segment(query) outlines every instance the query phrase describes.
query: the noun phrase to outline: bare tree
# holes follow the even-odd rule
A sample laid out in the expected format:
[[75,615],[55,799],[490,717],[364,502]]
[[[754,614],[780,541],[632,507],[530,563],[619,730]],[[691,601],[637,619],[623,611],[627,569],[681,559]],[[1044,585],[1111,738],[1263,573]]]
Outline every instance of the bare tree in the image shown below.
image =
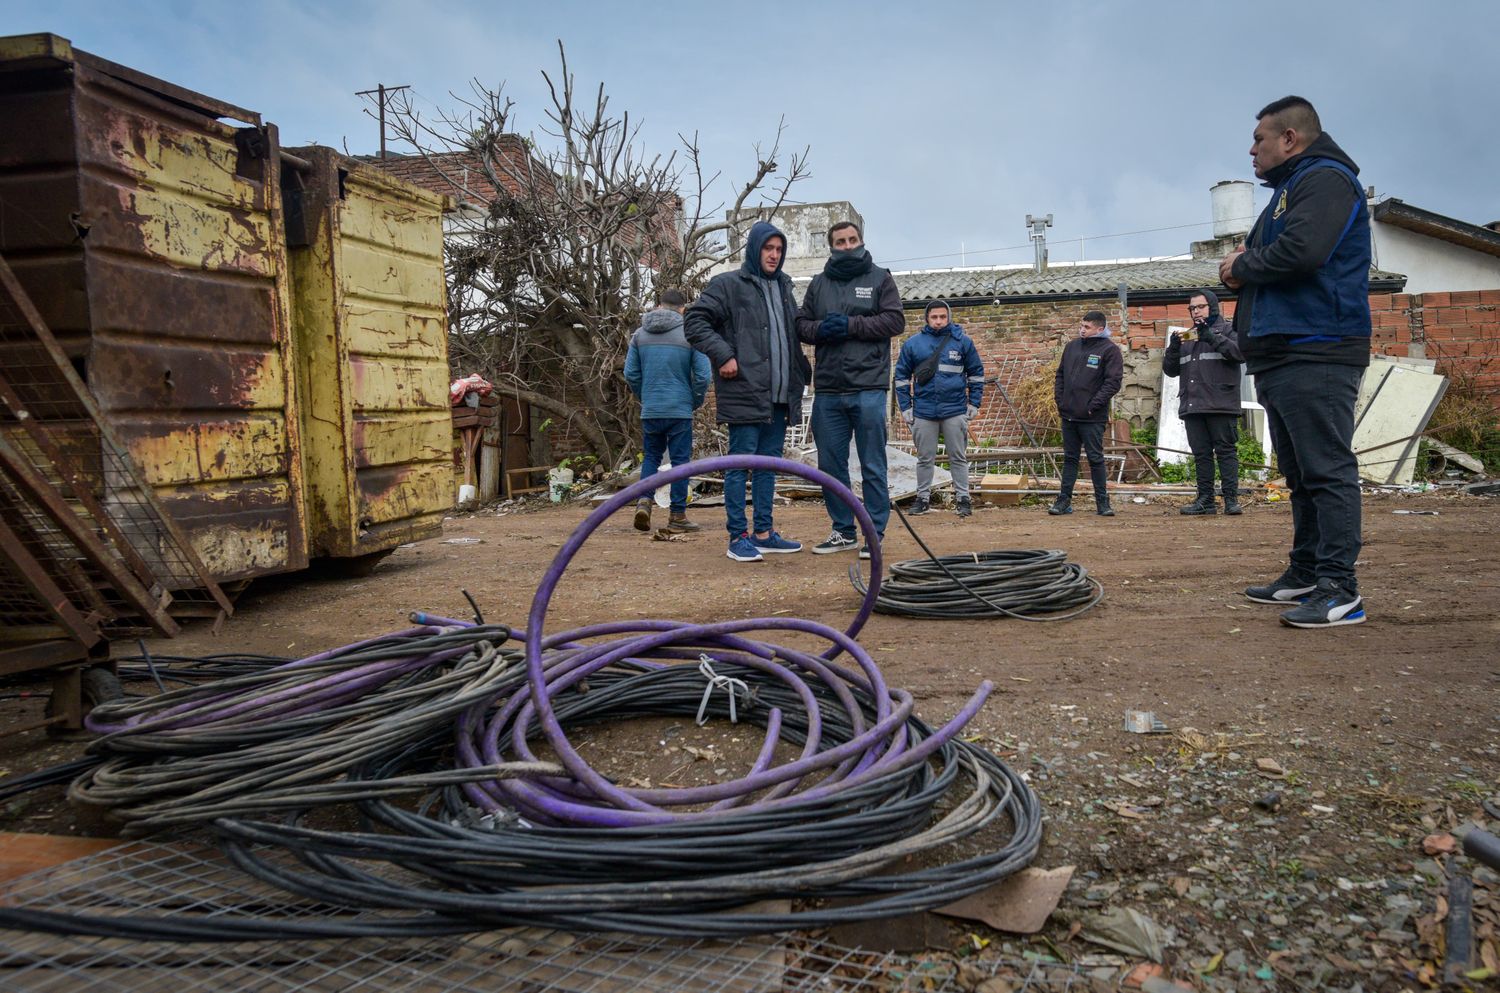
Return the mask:
[[[611,115],[604,85],[580,101],[561,41],[557,78],[543,71],[550,98],[541,139],[521,137],[513,131],[514,105],[502,92],[474,83],[457,108],[426,120],[404,92],[394,101],[392,131],[416,150],[463,204],[449,233],[447,252],[452,357],[458,369],[483,371],[503,393],[575,428],[602,462],[611,466],[636,442],[637,408],[621,375],[629,337],[655,284],[699,289],[712,265],[730,256],[740,240],[734,223],[709,219],[724,207],[708,201],[717,176],[705,176],[697,136],[682,139],[684,149],[664,156],[644,151],[630,114]],[[793,184],[808,176],[806,149],[779,165],[783,121],[768,152],[756,146],[756,172],[739,190],[732,211],[749,209],[773,217]]]

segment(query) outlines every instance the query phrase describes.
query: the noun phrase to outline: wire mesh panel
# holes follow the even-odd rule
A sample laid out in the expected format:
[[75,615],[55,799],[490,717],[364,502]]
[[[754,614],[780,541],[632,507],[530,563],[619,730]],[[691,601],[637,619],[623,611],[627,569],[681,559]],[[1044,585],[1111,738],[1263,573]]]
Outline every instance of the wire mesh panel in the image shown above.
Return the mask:
[[[161,610],[171,603],[179,613],[229,613],[229,603],[166,513],[123,447],[104,424],[76,372],[4,262],[0,258],[0,454],[8,486],[0,488],[0,498],[52,561],[64,563],[93,559],[96,575],[71,577],[70,585],[82,599],[74,604],[91,609],[109,603],[116,618],[131,612],[161,631],[174,629]],[[145,596],[107,563],[118,560]]]
[[[11,993],[71,993],[75,991],[160,991],[166,983],[176,993],[252,988],[263,993],[359,990],[429,992],[523,990],[533,993],[663,993],[709,990],[725,993],[891,993],[921,990],[936,993],[972,988],[975,976],[1005,974],[1012,990],[1069,988],[1080,975],[1077,966],[999,958],[969,965],[964,983],[954,962],[917,961],[904,956],[842,947],[799,934],[722,941],[661,939],[609,934],[575,935],[540,928],[511,928],[450,937],[295,939],[255,942],[162,942],[98,936],[64,936],[0,928],[0,984]],[[187,842],[131,843],[15,880],[0,892],[0,907],[131,920],[170,914],[212,920],[272,917],[290,922],[363,918],[370,914],[308,903],[237,872],[209,844]]]

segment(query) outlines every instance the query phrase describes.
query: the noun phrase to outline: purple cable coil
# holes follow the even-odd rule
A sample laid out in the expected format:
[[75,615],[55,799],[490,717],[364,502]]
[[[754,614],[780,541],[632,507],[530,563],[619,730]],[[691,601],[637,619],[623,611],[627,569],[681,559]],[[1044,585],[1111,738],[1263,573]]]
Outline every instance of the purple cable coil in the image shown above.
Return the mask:
[[[810,802],[927,760],[973,718],[994,686],[985,680],[954,718],[915,747],[908,748],[905,727],[914,703],[905,691],[888,692],[872,659],[853,639],[871,614],[880,586],[881,549],[872,519],[848,487],[812,466],[770,456],[734,455],[680,465],[626,487],[595,509],[562,546],[537,587],[524,633],[528,686],[505,702],[481,730],[478,709],[461,719],[457,737],[461,765],[486,765],[500,758],[500,739],[508,734],[517,758],[532,758],[525,732],[534,720],[571,779],[509,780],[465,786],[471,800],[489,811],[510,808],[539,823],[601,827],[645,825],[711,817],[764,791],[749,807]],[[801,476],[821,485],[852,508],[871,550],[871,582],[852,624],[843,632],[812,621],[787,618],[764,618],[703,624],[657,621],[608,623],[544,638],[544,623],[551,596],[570,562],[593,532],[618,509],[674,480],[731,469],[768,470]],[[769,763],[782,718],[774,709],[767,722],[766,741],[747,776],[694,789],[621,789],[591,767],[574,749],[554,711],[551,696],[622,659],[693,658],[711,647],[711,657],[747,665],[791,685],[808,708],[808,739],[798,759],[773,768]],[[855,735],[829,749],[819,748],[817,708],[801,676],[776,663],[778,658],[823,681],[848,709]],[[779,630],[812,634],[831,644],[821,656],[743,639],[741,632]],[[875,722],[867,727],[845,683],[867,691],[876,702]],[[803,777],[833,767],[814,788],[792,792]],[[859,673],[826,664],[845,652],[857,663]],[[622,640],[579,646],[583,638],[627,634]],[[666,808],[707,803],[709,809],[684,812]]]

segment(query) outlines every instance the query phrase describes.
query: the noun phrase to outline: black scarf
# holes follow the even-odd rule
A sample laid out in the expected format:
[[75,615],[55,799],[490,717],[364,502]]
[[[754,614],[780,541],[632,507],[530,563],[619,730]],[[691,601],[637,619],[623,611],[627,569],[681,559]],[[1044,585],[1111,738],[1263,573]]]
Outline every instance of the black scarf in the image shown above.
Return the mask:
[[824,274],[835,281],[846,282],[868,273],[873,267],[874,263],[867,249],[862,247],[851,251],[834,251],[825,265]]

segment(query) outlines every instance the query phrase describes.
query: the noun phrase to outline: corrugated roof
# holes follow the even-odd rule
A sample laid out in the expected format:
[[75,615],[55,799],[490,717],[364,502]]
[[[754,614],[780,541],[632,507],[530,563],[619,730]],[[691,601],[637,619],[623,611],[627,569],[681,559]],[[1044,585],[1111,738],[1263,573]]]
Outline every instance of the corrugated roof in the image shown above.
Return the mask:
[[[893,271],[903,301],[916,305],[934,299],[962,300],[1024,298],[1054,296],[1114,296],[1121,282],[1126,283],[1129,293],[1175,291],[1207,286],[1219,292],[1218,260],[1172,257],[1055,265],[1040,273],[1028,266]],[[1403,275],[1371,269],[1372,290],[1399,290],[1406,280]],[[794,281],[804,287],[809,278]],[[1220,295],[1234,296],[1227,290]]]

